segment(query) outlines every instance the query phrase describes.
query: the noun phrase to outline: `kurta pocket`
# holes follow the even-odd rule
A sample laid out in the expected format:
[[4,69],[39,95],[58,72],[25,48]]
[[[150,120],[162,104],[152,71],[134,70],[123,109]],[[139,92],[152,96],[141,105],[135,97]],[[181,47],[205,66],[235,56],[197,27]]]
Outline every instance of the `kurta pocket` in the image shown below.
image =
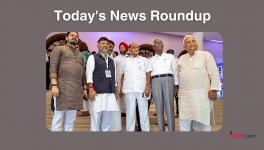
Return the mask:
[[193,69],[199,69],[203,68],[204,64],[203,61],[197,61],[193,63],[192,66]]

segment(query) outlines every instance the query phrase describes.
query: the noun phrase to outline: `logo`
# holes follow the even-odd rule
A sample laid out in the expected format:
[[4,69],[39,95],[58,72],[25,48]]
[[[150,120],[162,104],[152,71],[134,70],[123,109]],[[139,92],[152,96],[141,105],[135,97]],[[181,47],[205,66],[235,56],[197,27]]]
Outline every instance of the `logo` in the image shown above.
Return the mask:
[[256,138],[256,135],[254,134],[248,134],[240,133],[236,134],[238,133],[232,133],[234,132],[230,131],[229,138],[236,139],[249,139]]

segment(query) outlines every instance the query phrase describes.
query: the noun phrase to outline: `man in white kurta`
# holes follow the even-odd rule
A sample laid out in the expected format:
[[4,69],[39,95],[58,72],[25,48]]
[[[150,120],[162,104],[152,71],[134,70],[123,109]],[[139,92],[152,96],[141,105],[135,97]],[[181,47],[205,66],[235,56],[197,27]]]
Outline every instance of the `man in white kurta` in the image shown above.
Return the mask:
[[136,111],[136,105],[138,105],[139,110],[140,122],[141,130],[144,132],[149,132],[150,130],[149,120],[148,113],[148,100],[147,98],[150,94],[150,74],[151,68],[147,58],[141,57],[143,56],[138,56],[139,50],[138,44],[134,43],[133,43],[129,45],[130,57],[126,58],[120,70],[122,75],[121,81],[122,91],[125,95],[124,96],[126,107],[126,131],[130,132],[135,131]]
[[[116,72],[113,73],[114,68],[114,61],[109,57],[108,52],[107,54],[109,48],[108,44],[108,39],[104,37],[103,37],[98,40],[97,46],[99,50],[99,54],[96,54],[92,55],[88,58],[87,65],[86,73],[89,92],[90,107],[91,113],[91,131],[111,131],[111,116],[113,112],[119,111],[119,109],[118,105],[116,101],[115,92],[113,86],[113,84],[109,85],[109,82],[114,80],[115,82],[115,76]],[[103,69],[102,68],[97,68],[95,67],[100,65],[104,67],[106,66],[106,69],[101,72],[103,73],[98,76],[102,77],[102,80],[100,78],[94,76],[96,68],[97,70]],[[108,91],[112,91],[110,92],[102,93],[98,93],[99,90],[95,90],[97,85],[97,89]],[[108,87],[102,87],[105,86],[97,83],[100,82],[104,84]],[[96,59],[101,61],[97,63],[96,64]],[[108,82],[105,84],[105,83],[101,81],[104,80]],[[110,88],[111,90],[108,89]]]
[[[121,42],[119,45],[120,55],[118,55],[118,56],[114,58],[115,64],[116,62],[116,66],[117,78],[116,76],[117,82],[117,88],[118,92],[120,91],[121,73],[120,75],[121,70],[121,66],[123,65],[125,58],[130,57],[127,54],[128,50],[128,46],[125,42]],[[123,99],[118,96],[118,98],[117,98],[120,106],[120,110],[123,114],[124,113],[126,112],[125,108],[125,104]]]
[[[111,131],[121,131],[122,129],[121,116],[121,112],[124,113],[125,113],[125,104],[123,99],[117,95],[117,102],[119,106],[120,111],[118,111],[112,112],[111,119]],[[127,56],[128,46],[126,43],[122,42],[119,45],[120,53],[121,54],[114,58],[114,59],[116,66],[116,75],[117,87],[117,91],[120,91],[120,83],[121,79],[120,70],[122,64],[124,60]],[[112,41],[112,50],[114,47],[114,45]],[[110,44],[111,46],[111,43]]]
[[177,63],[177,67],[179,83],[179,94],[178,92],[179,100],[179,107],[180,131],[211,131],[210,121],[211,103],[212,101],[216,100],[216,94],[220,87],[220,83],[218,70],[215,61],[213,57],[209,52],[205,51],[201,51],[198,49],[198,45],[194,36],[188,34],[183,40],[184,47],[186,50],[188,52],[180,57]]

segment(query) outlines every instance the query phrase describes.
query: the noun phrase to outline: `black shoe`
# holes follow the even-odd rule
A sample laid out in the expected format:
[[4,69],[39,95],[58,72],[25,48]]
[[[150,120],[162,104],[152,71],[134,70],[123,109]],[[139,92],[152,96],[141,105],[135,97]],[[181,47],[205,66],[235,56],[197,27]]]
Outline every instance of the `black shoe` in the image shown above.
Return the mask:
[[[168,125],[165,121],[165,126],[169,126]],[[159,125],[158,124],[156,121],[155,125]]]
[[121,117],[126,117],[126,113],[121,113]]
[[135,127],[135,131],[140,132],[141,132],[141,128],[137,126]]

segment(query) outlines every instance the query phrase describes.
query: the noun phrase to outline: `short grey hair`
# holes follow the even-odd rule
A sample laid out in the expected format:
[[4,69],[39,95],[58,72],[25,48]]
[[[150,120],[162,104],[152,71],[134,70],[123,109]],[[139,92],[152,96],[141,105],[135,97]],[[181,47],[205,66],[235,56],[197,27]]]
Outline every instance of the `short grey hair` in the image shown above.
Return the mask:
[[185,35],[183,39],[183,46],[185,46],[185,42],[187,38],[191,38],[191,37],[195,39],[197,41],[196,37],[193,35]]

